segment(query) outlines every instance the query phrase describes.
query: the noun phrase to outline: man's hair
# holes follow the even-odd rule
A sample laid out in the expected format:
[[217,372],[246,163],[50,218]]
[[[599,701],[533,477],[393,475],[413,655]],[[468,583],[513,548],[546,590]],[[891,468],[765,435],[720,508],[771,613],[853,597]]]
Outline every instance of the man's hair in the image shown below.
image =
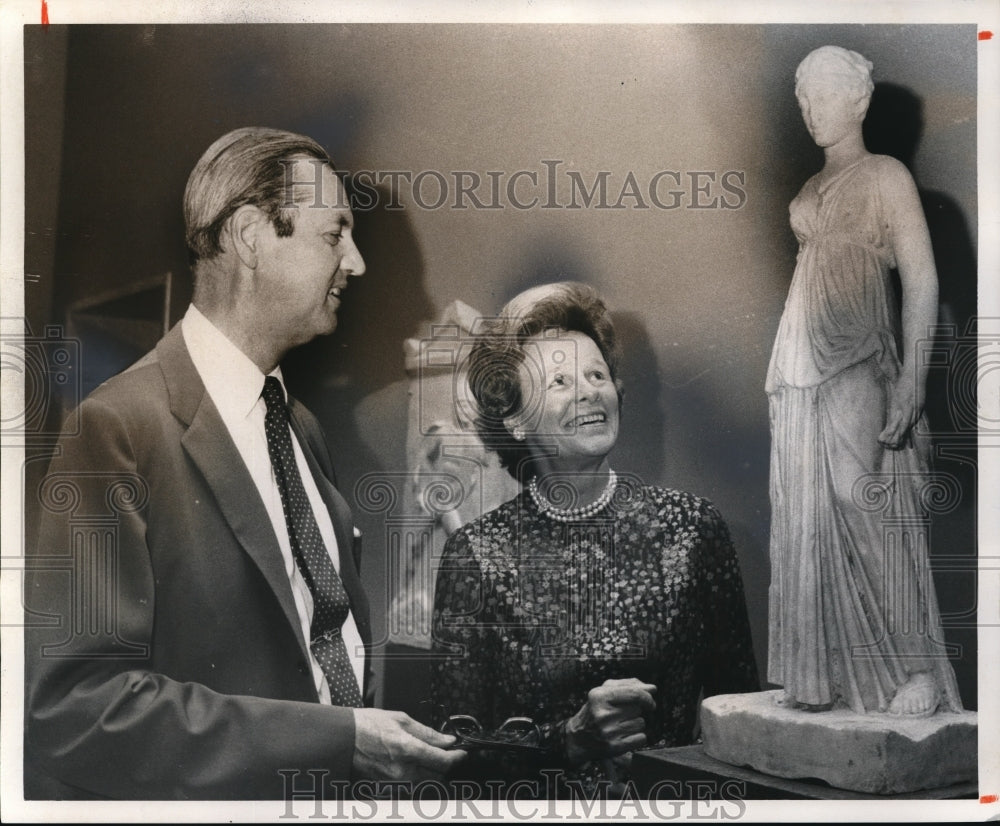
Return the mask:
[[247,127],[234,130],[217,139],[204,153],[189,176],[184,195],[185,236],[191,264],[203,259],[211,259],[221,252],[220,236],[224,223],[240,207],[249,204],[259,207],[266,215],[279,237],[289,237],[294,231],[293,212],[284,210],[291,201],[291,192],[286,190],[286,181],[292,180],[285,164],[296,158],[312,158],[333,166],[327,152],[314,140],[306,136],[267,127]]
[[549,330],[581,333],[593,340],[607,364],[621,404],[624,388],[617,376],[619,355],[613,323],[604,302],[593,288],[576,282],[560,282],[528,290],[511,300],[478,338],[470,353],[468,363],[468,383],[477,406],[476,429],[486,448],[497,452],[501,464],[518,482],[524,482],[535,472],[530,451],[525,443],[514,439],[507,429],[504,420],[522,412],[526,403],[521,390],[519,367],[525,358],[524,342]]

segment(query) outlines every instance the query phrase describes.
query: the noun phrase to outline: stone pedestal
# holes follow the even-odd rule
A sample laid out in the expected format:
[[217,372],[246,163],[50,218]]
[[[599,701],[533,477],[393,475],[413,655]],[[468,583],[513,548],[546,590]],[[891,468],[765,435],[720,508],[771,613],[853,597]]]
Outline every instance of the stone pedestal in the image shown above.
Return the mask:
[[896,794],[975,781],[977,774],[977,716],[974,712],[940,713],[924,719],[902,719],[882,714],[860,715],[844,708],[815,713],[778,706],[781,690],[747,694],[714,696],[702,702],[701,721],[705,752],[714,758],[736,766],[749,766],[761,772],[787,778],[817,778],[839,788],[875,794]]

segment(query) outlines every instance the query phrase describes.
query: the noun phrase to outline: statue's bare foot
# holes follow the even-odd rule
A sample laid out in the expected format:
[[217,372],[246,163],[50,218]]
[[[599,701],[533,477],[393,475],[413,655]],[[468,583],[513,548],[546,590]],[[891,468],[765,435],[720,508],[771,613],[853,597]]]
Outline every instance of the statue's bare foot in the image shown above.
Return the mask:
[[927,672],[918,672],[910,675],[906,683],[899,687],[888,708],[888,713],[895,716],[915,718],[921,718],[933,715],[939,706],[941,699],[940,693],[932,676]]
[[776,701],[779,706],[786,708],[811,712],[818,712],[827,711],[832,708],[833,703],[823,704],[812,704],[800,702],[796,700],[786,692],[782,692],[781,696]]

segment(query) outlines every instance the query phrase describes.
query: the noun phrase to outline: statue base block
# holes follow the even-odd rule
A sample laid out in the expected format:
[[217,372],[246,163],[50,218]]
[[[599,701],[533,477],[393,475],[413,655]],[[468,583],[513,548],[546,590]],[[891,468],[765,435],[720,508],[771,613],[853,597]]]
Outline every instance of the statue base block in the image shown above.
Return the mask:
[[784,778],[816,778],[838,788],[874,794],[895,794],[942,787],[977,780],[977,716],[975,712],[939,713],[925,719],[903,719],[883,714],[859,715],[845,708],[816,713],[779,706],[782,690],[745,694],[715,696],[702,701],[701,722],[705,753],[718,760]]

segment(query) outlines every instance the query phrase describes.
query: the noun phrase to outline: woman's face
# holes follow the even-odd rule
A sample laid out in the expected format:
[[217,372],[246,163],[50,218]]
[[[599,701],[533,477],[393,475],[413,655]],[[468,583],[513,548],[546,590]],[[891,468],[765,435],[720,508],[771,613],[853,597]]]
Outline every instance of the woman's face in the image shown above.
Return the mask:
[[509,426],[519,426],[525,433],[526,444],[536,455],[550,453],[554,444],[558,455],[544,460],[556,469],[570,469],[603,459],[616,443],[619,423],[619,407],[617,391],[608,366],[595,342],[580,332],[563,332],[557,335],[546,334],[529,339],[525,344],[525,359],[519,369],[523,411],[516,421],[508,421]]
[[816,144],[823,148],[835,145],[861,126],[866,110],[864,95],[859,97],[858,90],[843,82],[833,78],[813,80],[797,88],[797,97],[806,127]]

